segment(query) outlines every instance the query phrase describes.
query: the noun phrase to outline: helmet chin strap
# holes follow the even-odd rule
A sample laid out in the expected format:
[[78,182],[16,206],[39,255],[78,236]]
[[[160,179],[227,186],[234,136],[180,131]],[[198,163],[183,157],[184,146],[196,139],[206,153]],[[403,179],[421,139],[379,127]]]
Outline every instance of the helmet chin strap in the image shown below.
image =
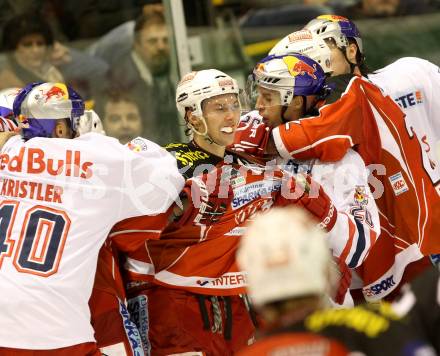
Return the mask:
[[355,64],[350,61],[347,56],[347,47],[338,47],[344,56],[345,60],[346,60],[350,67],[350,74],[354,74],[354,71],[357,65],[358,65],[357,63]]
[[205,118],[202,115],[200,118],[203,123],[204,127],[204,128],[203,132],[199,131],[191,124],[191,130],[195,133],[203,137],[203,138],[207,143],[211,145],[215,145],[219,147],[223,147],[223,146],[215,142],[211,136],[209,135],[208,134],[208,129]]

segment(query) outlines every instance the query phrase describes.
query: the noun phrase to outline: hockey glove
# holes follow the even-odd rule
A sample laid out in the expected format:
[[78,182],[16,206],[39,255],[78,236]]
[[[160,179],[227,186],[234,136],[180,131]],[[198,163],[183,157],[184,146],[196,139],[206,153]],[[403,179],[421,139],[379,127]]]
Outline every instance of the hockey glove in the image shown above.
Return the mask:
[[220,220],[227,210],[232,196],[232,189],[229,183],[229,179],[222,179],[226,173],[221,167],[212,169],[210,172],[187,180],[183,190],[183,193],[188,201],[188,207],[178,224],[193,223],[200,225],[210,225],[215,223]]
[[238,152],[244,152],[251,155],[259,156],[259,157],[263,156],[271,134],[271,128],[262,122],[248,122],[239,124],[243,126],[238,127],[235,134],[234,144],[231,145],[231,149]]
[[307,175],[298,174],[296,178],[292,176],[288,176],[283,179],[283,183],[281,191],[274,203],[279,206],[283,206],[295,204],[301,206],[309,212],[318,222],[320,227],[328,232],[332,229],[336,222],[337,218],[337,211],[331,199],[324,191],[321,185],[312,179],[311,176]]

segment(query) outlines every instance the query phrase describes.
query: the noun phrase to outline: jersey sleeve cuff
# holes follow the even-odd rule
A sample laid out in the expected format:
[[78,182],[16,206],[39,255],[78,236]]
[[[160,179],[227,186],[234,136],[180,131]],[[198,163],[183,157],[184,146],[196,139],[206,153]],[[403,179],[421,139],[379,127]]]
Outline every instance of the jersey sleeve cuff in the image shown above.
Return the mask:
[[272,136],[277,150],[279,155],[284,159],[288,159],[292,158],[290,154],[286,148],[280,134],[280,127],[277,127],[272,130]]

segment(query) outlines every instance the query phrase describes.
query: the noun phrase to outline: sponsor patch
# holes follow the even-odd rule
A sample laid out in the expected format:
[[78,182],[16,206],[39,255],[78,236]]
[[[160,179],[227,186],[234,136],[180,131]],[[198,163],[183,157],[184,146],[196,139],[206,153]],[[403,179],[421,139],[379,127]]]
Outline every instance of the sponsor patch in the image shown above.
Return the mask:
[[260,198],[266,198],[270,197],[271,193],[275,192],[280,190],[281,186],[281,181],[261,181],[259,182],[251,183],[238,188],[234,190],[234,197],[232,201],[232,209],[235,210],[244,206],[252,201],[256,200]]
[[127,147],[131,150],[135,152],[137,152],[146,151],[148,148],[148,146],[146,142],[141,138],[136,138],[131,141],[127,143]]
[[132,298],[128,300],[128,309],[130,312],[130,316],[131,320],[136,326],[139,333],[143,351],[146,355],[150,355],[151,346],[148,337],[149,326],[148,307],[148,298],[144,295],[139,295],[139,296]]
[[399,172],[389,177],[389,180],[393,189],[395,196],[398,196],[403,193],[409,190],[409,189],[405,181],[401,172]]
[[234,228],[225,234],[225,236],[240,236],[244,235],[245,231],[246,231],[246,227],[236,227]]
[[229,86],[233,86],[234,84],[232,80],[230,79],[221,79],[223,80],[219,80],[218,83],[220,87]]
[[191,72],[185,75],[181,80],[178,85],[179,86],[186,82],[191,81],[196,76],[197,72],[198,71],[194,71],[192,72]]
[[393,278],[395,276],[391,275],[391,276],[384,279],[378,283],[376,284],[370,285],[369,287],[363,288],[363,292],[365,296],[370,297],[376,296],[385,292],[391,288],[392,291],[392,287],[396,285],[396,284]]
[[423,102],[423,96],[421,91],[417,90],[417,91],[412,92],[403,95],[394,99],[399,106],[403,109],[405,109],[409,108],[418,104],[422,104]]
[[308,30],[299,30],[288,35],[288,39],[290,43],[298,41],[307,40],[312,40],[312,35],[310,31]]
[[232,288],[239,287],[243,287],[247,285],[247,276],[245,272],[236,272],[234,273],[228,273],[221,276],[217,278],[213,278],[202,280],[197,280],[196,282],[199,286],[204,287],[212,288],[219,287],[227,287]]
[[233,178],[231,180],[231,186],[233,189],[244,185],[246,182],[245,178],[241,176],[237,176],[239,177]]
[[134,356],[139,356],[143,355],[144,350],[143,349],[140,334],[136,324],[130,319],[130,315],[124,303],[119,300],[119,308],[120,314],[122,318],[125,332]]
[[368,196],[366,192],[365,186],[361,185],[357,185],[356,187],[355,185],[354,200],[355,204],[360,205],[367,205],[368,203]]

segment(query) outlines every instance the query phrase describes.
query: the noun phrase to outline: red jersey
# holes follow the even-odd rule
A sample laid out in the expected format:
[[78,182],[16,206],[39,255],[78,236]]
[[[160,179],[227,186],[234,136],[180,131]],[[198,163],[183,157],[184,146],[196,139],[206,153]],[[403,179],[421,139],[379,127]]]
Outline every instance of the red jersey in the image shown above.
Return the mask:
[[[169,287],[182,289],[196,293],[210,295],[234,295],[245,293],[246,281],[246,274],[237,267],[235,255],[241,237],[245,230],[245,224],[247,219],[257,212],[270,208],[281,189],[282,174],[276,171],[272,178],[264,177],[264,174],[248,174],[244,176],[231,177],[234,193],[233,197],[227,209],[220,219],[215,224],[207,225],[187,218],[194,215],[195,206],[188,208],[178,222],[170,225],[162,234],[160,239],[147,241],[146,248],[141,248],[133,253],[129,253],[125,267],[131,281],[149,281]],[[148,221],[157,217],[146,217],[131,219],[135,229],[139,220]],[[220,170],[224,163],[220,163],[216,168]],[[240,166],[236,165],[237,171]]]
[[0,116],[0,132],[5,132],[16,131],[18,130],[18,126],[15,121],[10,119],[6,118]]
[[[302,159],[318,158],[324,161],[336,161],[341,159],[350,147],[354,147],[362,157],[372,173],[369,180],[380,213],[381,237],[372,249],[360,274],[364,282],[364,294],[367,299],[378,299],[390,293],[399,283],[407,265],[428,255],[440,252],[440,244],[436,235],[440,228],[439,195],[429,176],[423,167],[421,147],[414,132],[407,124],[403,113],[393,100],[382,95],[381,90],[362,77],[353,76],[349,81],[341,95],[333,94],[335,101],[320,108],[318,116],[302,119],[279,126],[273,130],[274,141],[281,156]],[[348,76],[340,76],[336,81],[343,81]]]

